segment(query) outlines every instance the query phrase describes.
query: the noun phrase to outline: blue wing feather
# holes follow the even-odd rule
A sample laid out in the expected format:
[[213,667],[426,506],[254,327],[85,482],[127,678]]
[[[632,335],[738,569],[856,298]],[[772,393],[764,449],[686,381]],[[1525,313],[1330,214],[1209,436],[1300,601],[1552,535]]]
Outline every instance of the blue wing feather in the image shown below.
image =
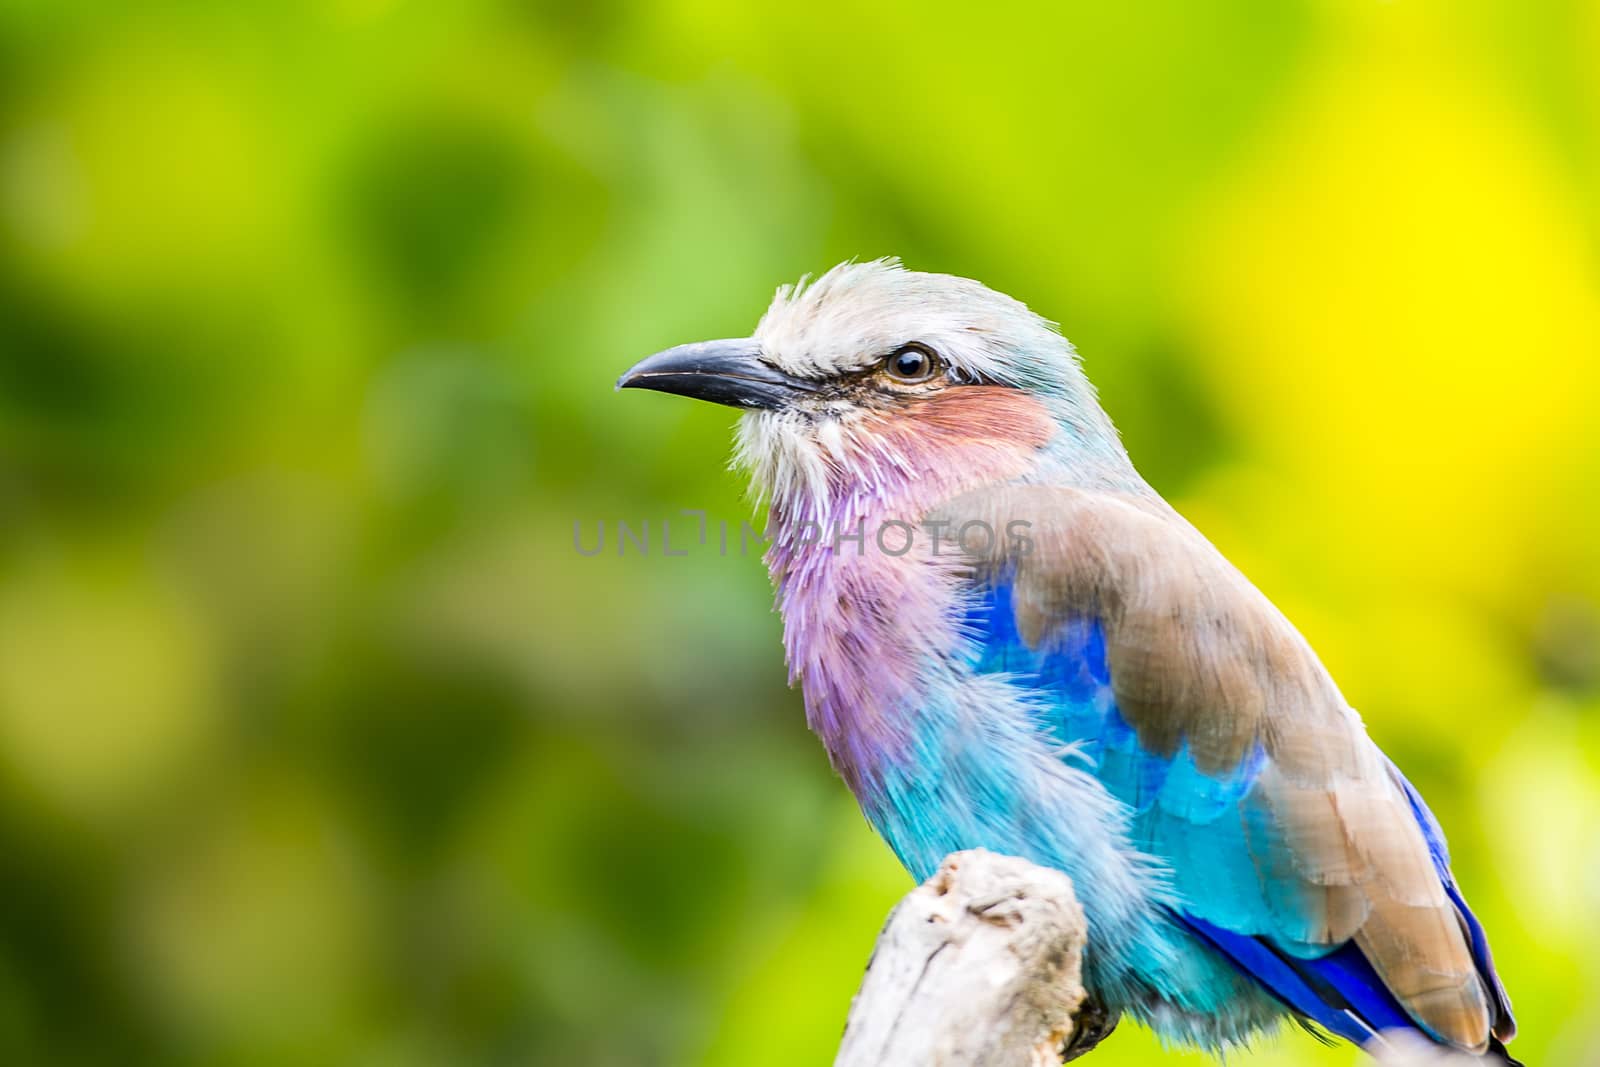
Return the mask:
[[1466,932],[1473,957],[1494,999],[1497,1022],[1495,1030],[1507,1040],[1515,1034],[1516,1026],[1508,994],[1496,970],[1484,928],[1465,901],[1451,871],[1448,847],[1440,824],[1416,789],[1390,760],[1389,765],[1390,774],[1403,791],[1426,840],[1434,866]]

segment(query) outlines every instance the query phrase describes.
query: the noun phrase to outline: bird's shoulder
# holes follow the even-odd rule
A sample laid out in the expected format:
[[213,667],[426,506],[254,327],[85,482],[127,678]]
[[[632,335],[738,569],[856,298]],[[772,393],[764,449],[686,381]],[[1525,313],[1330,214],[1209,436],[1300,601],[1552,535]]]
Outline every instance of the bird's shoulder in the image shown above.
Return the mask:
[[[1362,725],[1309,645],[1282,613],[1194,527],[1152,493],[1016,484],[968,493],[945,502],[936,514],[954,528],[984,532],[962,539],[974,565],[973,582],[983,587],[1005,586],[1018,640],[1046,654],[1059,643],[1065,619],[1094,619],[1100,629],[1119,714],[1138,730],[1141,743],[1152,752],[1169,755],[1185,740],[1199,768],[1216,772],[1237,766],[1260,740],[1287,761],[1289,774],[1318,782],[1355,770],[1367,743]],[[1296,745],[1295,734],[1316,733],[1314,745]]]

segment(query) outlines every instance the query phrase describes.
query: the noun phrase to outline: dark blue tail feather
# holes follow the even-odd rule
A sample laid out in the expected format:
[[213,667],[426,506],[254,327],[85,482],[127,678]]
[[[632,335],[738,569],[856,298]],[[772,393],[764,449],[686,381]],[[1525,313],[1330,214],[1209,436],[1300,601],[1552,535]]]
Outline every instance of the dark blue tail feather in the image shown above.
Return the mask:
[[1293,1010],[1324,1029],[1357,1045],[1365,1045],[1381,1030],[1418,1027],[1393,998],[1363,955],[1351,943],[1319,959],[1300,959],[1279,951],[1262,939],[1228,931],[1191,916],[1182,916],[1182,921],[1238,967]]

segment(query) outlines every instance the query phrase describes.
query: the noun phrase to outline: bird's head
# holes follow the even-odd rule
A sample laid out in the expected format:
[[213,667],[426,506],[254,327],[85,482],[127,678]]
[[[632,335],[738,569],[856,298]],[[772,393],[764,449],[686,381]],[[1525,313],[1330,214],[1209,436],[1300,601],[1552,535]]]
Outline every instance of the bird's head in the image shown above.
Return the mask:
[[1020,302],[966,278],[904,270],[894,259],[839,265],[814,281],[781,288],[751,337],[687,344],[650,356],[624,374],[617,387],[654,389],[742,408],[737,457],[776,505],[810,503],[809,513],[828,512],[827,502],[849,493],[892,498],[896,487],[937,479],[956,491],[982,480],[1020,476],[1024,464],[1046,449],[1069,463],[1115,467],[1127,459],[1069,344],[1052,325]]

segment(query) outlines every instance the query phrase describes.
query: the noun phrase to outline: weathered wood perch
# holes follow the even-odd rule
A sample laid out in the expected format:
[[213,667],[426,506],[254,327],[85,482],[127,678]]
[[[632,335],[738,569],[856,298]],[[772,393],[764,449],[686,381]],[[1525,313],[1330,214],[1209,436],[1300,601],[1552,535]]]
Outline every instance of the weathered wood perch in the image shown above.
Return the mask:
[[1066,875],[1011,857],[975,850],[952,854],[933,877],[904,897],[888,917],[851,1010],[835,1067],[1055,1067],[1074,1029],[1074,1013],[1085,998],[1079,976],[1087,923]]
[[[1063,1056],[1087,1053],[1116,1025],[1086,1002],[1079,972],[1088,929],[1066,874],[980,849],[951,854],[934,876],[903,898],[890,914],[876,944],[859,991],[852,1004],[835,1067],[1057,1067]],[[1400,1035],[1384,1048],[1381,1060],[1390,1067],[1485,1067],[1482,1060],[1442,1051],[1419,1038]]]

